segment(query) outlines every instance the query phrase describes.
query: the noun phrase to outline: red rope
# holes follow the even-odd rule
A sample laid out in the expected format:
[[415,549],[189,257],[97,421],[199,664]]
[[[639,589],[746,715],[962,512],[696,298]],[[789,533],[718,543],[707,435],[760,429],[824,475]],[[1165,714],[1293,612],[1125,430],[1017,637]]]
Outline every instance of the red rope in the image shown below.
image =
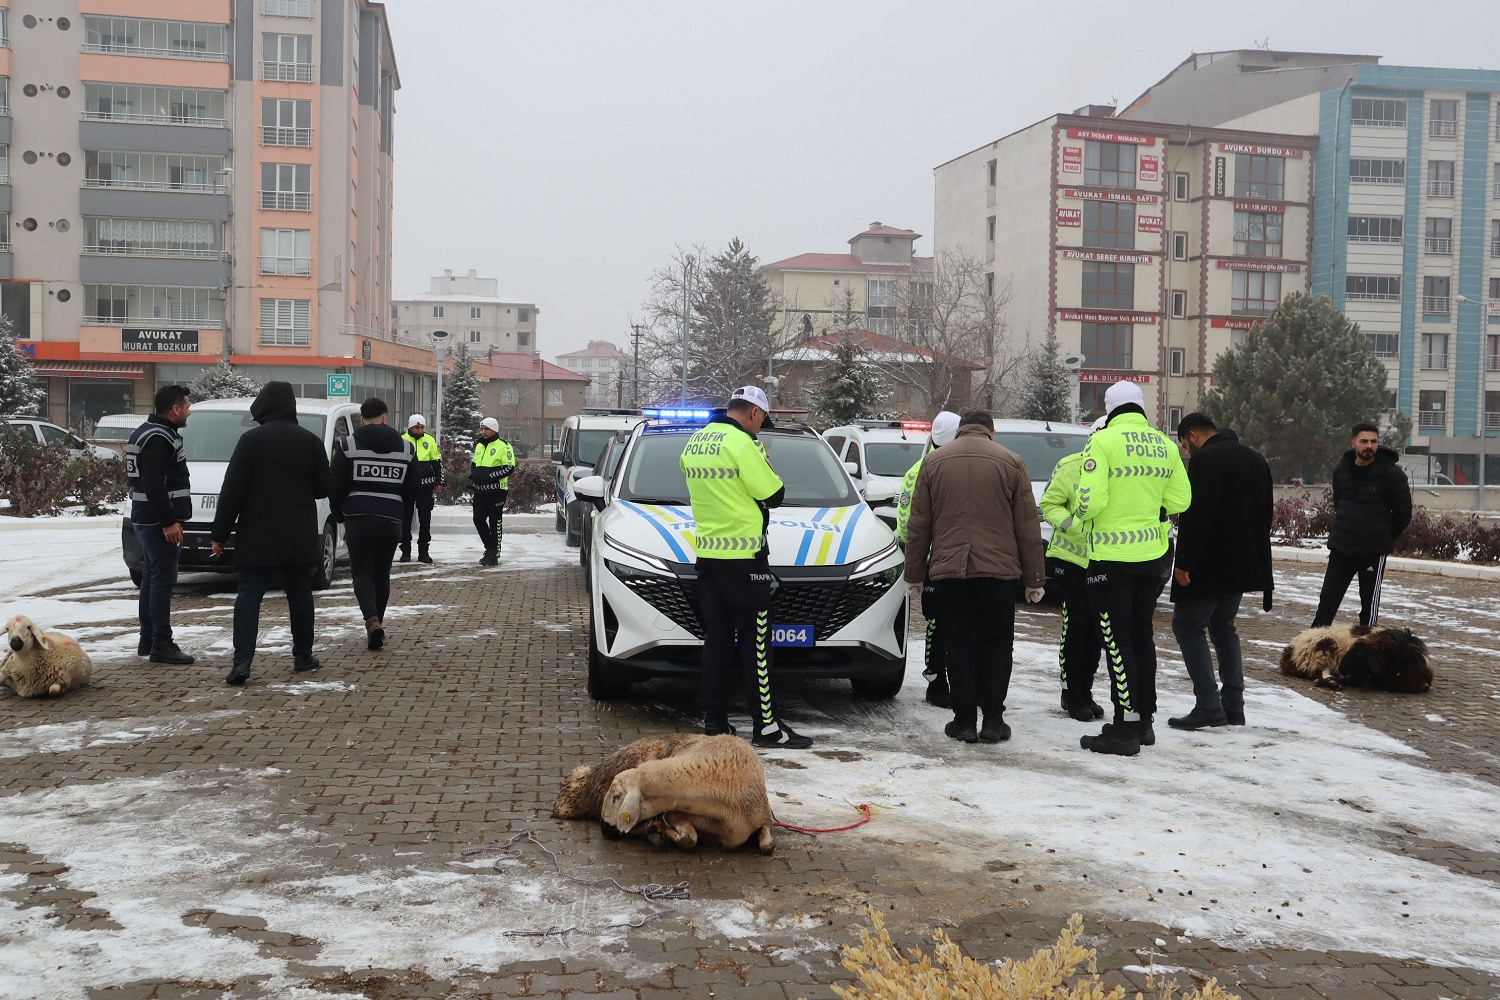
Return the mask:
[[854,807],[863,814],[863,818],[857,822],[844,826],[829,828],[812,828],[792,825],[775,821],[773,825],[781,828],[798,832],[813,834],[840,832],[854,829],[869,822],[871,818],[871,807],[867,804],[861,804]]

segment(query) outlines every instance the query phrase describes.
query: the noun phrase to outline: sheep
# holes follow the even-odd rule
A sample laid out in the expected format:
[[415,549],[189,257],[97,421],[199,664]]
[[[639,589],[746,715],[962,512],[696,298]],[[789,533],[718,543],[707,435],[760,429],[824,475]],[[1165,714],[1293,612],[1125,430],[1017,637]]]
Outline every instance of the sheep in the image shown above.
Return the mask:
[[56,696],[89,682],[92,674],[92,661],[75,640],[61,633],[41,630],[27,617],[17,615],[6,624],[4,633],[8,638],[8,648],[5,658],[0,661],[0,682],[8,686],[20,697]]
[[582,765],[574,769],[564,780],[551,814],[556,819],[598,819],[605,795],[618,774],[649,760],[656,760],[671,756],[685,746],[706,737],[693,734],[664,734],[642,738],[620,747],[597,766]]
[[1431,687],[1433,672],[1425,643],[1406,628],[1340,625],[1306,630],[1299,634],[1282,650],[1279,667],[1283,674],[1315,679],[1317,686],[1337,689],[1342,686],[1369,687],[1402,693],[1422,693]]

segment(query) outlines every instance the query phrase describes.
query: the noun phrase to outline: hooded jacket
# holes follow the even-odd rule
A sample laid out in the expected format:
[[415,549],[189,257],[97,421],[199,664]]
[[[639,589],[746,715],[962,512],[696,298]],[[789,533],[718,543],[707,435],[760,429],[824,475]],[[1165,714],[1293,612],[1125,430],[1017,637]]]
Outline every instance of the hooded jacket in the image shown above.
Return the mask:
[[1357,476],[1354,450],[1347,451],[1333,473],[1332,484],[1335,518],[1328,542],[1329,549],[1343,555],[1357,557],[1383,555],[1392,552],[1396,540],[1409,524],[1412,516],[1411,492],[1407,476],[1398,464],[1399,454],[1390,448],[1379,446],[1372,464]]
[[297,423],[295,395],[289,382],[270,382],[265,386],[251,406],[250,415],[259,425],[242,434],[229,461],[219,499],[211,536],[214,541],[233,545],[236,567],[275,567],[318,564],[322,557],[321,537],[324,526],[318,521],[316,500],[329,496],[331,483],[328,455],[321,438]]

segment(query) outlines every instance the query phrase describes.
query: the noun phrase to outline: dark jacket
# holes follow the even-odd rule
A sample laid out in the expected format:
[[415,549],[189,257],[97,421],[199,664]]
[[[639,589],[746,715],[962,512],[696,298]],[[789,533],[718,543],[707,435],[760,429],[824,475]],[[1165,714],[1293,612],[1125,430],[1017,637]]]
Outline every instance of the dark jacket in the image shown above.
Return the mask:
[[[400,455],[408,446],[407,440],[395,429],[382,423],[358,426],[352,433],[356,447],[378,453]],[[332,488],[329,496],[332,513],[341,524],[349,513],[356,515],[362,512],[345,512],[344,507],[352,486],[352,465],[336,440],[331,465]],[[400,484],[391,483],[396,488],[391,491],[400,497],[403,505],[414,501],[420,488],[419,464],[414,461],[407,462],[404,476]],[[394,516],[396,520],[401,520],[401,510],[397,509]]]
[[[132,522],[143,525],[158,525],[164,529],[189,519],[192,513],[189,469],[185,458],[179,429],[162,415],[150,414],[143,425],[131,435],[131,447],[127,447],[127,467],[131,472]],[[130,452],[139,440],[139,454],[131,456]],[[144,503],[136,498],[145,497]]]
[[963,425],[953,441],[930,453],[923,461],[914,490],[908,525],[905,577],[911,583],[948,579],[1020,579],[1028,589],[1045,585],[1044,556],[1039,517],[1029,475],[1022,458],[992,440],[990,433],[980,424]]
[[316,499],[328,497],[331,485],[328,456],[321,438],[297,424],[295,396],[288,382],[268,382],[251,406],[251,417],[260,424],[241,435],[227,468],[212,529],[212,539],[227,544],[233,534],[235,565],[245,567],[278,567],[320,563],[322,526],[317,520]]
[[1210,438],[1186,465],[1193,496],[1190,507],[1180,515],[1174,567],[1190,574],[1191,582],[1187,587],[1173,581],[1171,592],[1172,601],[1230,594],[1264,592],[1263,609],[1270,611],[1273,580],[1270,535],[1274,504],[1272,475],[1266,460],[1256,451],[1221,432]]
[[1395,541],[1410,523],[1412,515],[1411,491],[1406,474],[1397,463],[1400,455],[1395,451],[1380,445],[1373,463],[1365,471],[1357,490],[1355,486],[1355,456],[1353,450],[1347,451],[1334,471],[1332,482],[1335,519],[1328,543],[1330,549],[1346,556],[1372,556],[1388,554],[1393,550]]

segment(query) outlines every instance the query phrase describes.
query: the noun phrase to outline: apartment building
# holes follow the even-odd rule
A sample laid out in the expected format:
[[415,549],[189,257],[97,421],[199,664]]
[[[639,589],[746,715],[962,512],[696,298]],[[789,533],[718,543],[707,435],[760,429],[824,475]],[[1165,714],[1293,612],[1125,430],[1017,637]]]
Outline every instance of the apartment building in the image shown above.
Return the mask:
[[[1461,482],[1478,482],[1481,425],[1490,439],[1500,435],[1500,336],[1492,325],[1500,314],[1500,71],[1380,66],[1378,56],[1233,51],[1198,55],[1184,62],[1131,106],[1155,116],[1164,109],[1192,114],[1195,122],[1239,128],[1271,128],[1318,133],[1311,291],[1328,297],[1358,324],[1390,371],[1388,410],[1409,414],[1416,424],[1412,445],[1432,455],[1433,469]],[[1500,482],[1500,461],[1488,462],[1486,482]],[[1271,86],[1266,67],[1280,67]]]
[[449,345],[466,344],[473,355],[499,351],[532,353],[537,350],[537,316],[539,311],[534,303],[499,295],[499,279],[482,276],[472,269],[465,274],[455,274],[450,270],[431,278],[429,292],[400,298],[394,302],[394,323],[401,339],[413,343],[430,345],[432,332],[440,330],[449,333]]
[[46,382],[48,417],[82,428],[102,414],[146,410],[155,385],[190,380],[206,365],[226,356],[258,378],[288,380],[305,396],[324,395],[327,373],[352,373],[355,396],[378,392],[404,411],[428,404],[436,386],[431,351],[397,343],[389,321],[394,103],[399,78],[383,5],[366,0],[18,0],[0,12],[10,45],[0,50],[0,89],[10,113],[0,117],[0,215],[9,238],[0,248],[0,303]]
[[1103,412],[1103,392],[1118,379],[1141,383],[1152,422],[1170,429],[1212,383],[1212,362],[1290,291],[1307,288],[1309,278],[1311,165],[1316,136],[1115,120],[1112,107],[1089,107],[1070,115],[1055,115],[935,168],[935,236],[938,253],[954,247],[984,262],[990,287],[1011,287],[1006,325],[1029,346],[1055,330],[1063,352],[1084,355],[1079,387],[1080,418],[1086,422]]
[[877,221],[848,240],[849,253],[808,252],[764,265],[762,271],[770,287],[771,301],[779,305],[772,329],[784,338],[801,339],[822,335],[833,329],[861,327],[883,335],[901,335],[898,316],[913,281],[930,283],[934,258],[914,256],[913,248],[921,233],[887,226]]
[[496,352],[481,359],[475,368],[481,379],[481,403],[486,415],[495,417],[501,425],[501,433],[515,448],[518,457],[549,459],[560,441],[562,422],[569,416],[582,413],[590,380],[587,376],[547,362],[534,353]]
[[635,373],[632,355],[622,350],[612,342],[591,339],[585,349],[555,356],[557,364],[591,379],[586,394],[586,405],[604,407],[637,404],[632,380]]

